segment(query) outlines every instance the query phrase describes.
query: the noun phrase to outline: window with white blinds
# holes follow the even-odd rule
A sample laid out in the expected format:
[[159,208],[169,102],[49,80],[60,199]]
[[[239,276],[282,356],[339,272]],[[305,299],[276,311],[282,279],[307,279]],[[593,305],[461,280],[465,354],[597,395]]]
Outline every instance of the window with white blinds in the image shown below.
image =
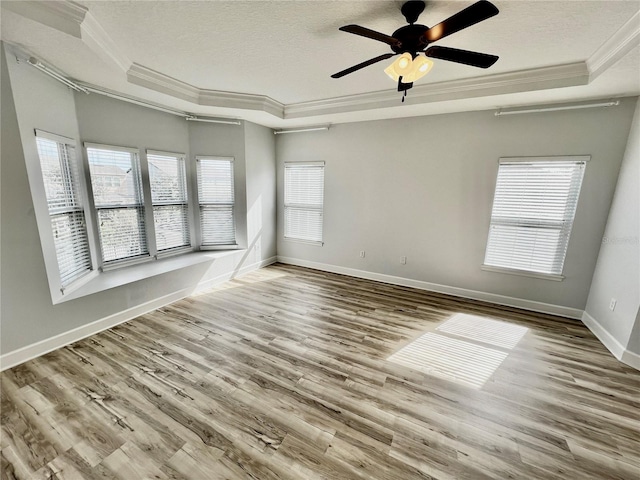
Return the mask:
[[298,162],[294,163],[285,163],[284,208],[284,238],[312,242],[322,244],[323,236],[323,202],[324,180],[324,162]]
[[159,252],[190,246],[190,233],[186,175],[184,156],[166,153],[147,151],[147,155],[156,239],[156,247]]
[[138,155],[135,151],[117,147],[105,147],[86,144],[91,177],[94,202],[97,213],[97,219],[102,255],[104,264],[120,260],[143,256],[149,254],[146,238],[143,195]]
[[208,247],[226,245],[235,245],[236,241],[235,234],[234,209],[234,171],[232,158],[210,157],[197,157],[197,166],[198,196],[199,201],[201,238],[201,247]]
[[44,133],[37,132],[36,141],[52,230],[61,284],[62,289],[91,271],[92,267],[82,198],[80,189],[77,159],[74,145],[61,139],[53,140],[53,135],[48,138],[43,137]]
[[576,157],[511,158],[500,160],[487,247],[484,265],[492,267],[498,267],[551,275],[561,276],[585,168],[589,156]]

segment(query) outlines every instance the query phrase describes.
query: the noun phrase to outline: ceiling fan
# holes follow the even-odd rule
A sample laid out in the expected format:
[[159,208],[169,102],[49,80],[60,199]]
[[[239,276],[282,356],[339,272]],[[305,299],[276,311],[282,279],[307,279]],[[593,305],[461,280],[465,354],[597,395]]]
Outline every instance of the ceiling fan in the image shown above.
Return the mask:
[[431,28],[415,23],[425,7],[425,2],[421,0],[410,0],[403,4],[401,11],[409,25],[397,29],[391,36],[357,25],[344,25],[339,30],[369,38],[388,44],[393,52],[380,55],[331,75],[332,78],[340,78],[368,66],[400,54],[400,57],[384,71],[392,78],[398,81],[398,91],[404,91],[405,96],[408,89],[412,88],[413,82],[428,72],[433,64],[428,57],[459,63],[481,68],[488,68],[498,60],[498,56],[441,46],[428,46],[445,37],[496,15],[500,12],[493,4],[486,0],[481,0],[466,8]]

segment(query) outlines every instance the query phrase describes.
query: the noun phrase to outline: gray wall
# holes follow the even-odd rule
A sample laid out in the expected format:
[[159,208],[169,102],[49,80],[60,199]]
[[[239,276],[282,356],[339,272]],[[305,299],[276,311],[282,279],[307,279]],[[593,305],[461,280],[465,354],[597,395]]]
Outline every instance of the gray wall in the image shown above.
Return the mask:
[[247,177],[247,205],[248,231],[248,246],[257,260],[276,256],[276,181],[275,136],[272,129],[257,125],[249,122],[245,122],[245,146]]
[[[335,125],[328,131],[278,136],[276,143],[278,166],[278,255],[285,257],[383,274],[579,309],[585,306],[599,248],[625,147],[636,99],[623,99],[619,107],[499,117],[490,111]],[[566,279],[560,282],[482,271],[499,157],[511,156],[581,155],[589,154],[593,158],[587,167],[565,266]],[[325,177],[324,247],[286,241],[283,236],[283,163],[290,161],[319,161],[326,161]],[[407,256],[407,265],[400,265],[400,256]],[[361,250],[367,251],[365,258],[358,258]]]
[[[199,282],[235,272],[243,266],[274,254],[275,238],[265,238],[273,233],[273,228],[262,228],[262,243],[267,246],[260,257],[249,256],[243,251],[212,261],[181,269],[56,305],[52,305],[25,164],[25,160],[37,160],[33,129],[37,128],[84,141],[184,152],[191,154],[233,155],[236,159],[236,176],[242,183],[236,203],[243,213],[242,226],[245,245],[247,229],[260,230],[256,225],[248,226],[245,213],[248,194],[254,204],[256,198],[262,198],[265,215],[261,218],[262,223],[275,223],[273,178],[276,172],[272,156],[251,155],[249,172],[245,166],[245,149],[244,128],[207,124],[192,125],[174,116],[95,95],[80,95],[76,98],[63,86],[24,63],[18,64],[2,50],[2,127],[1,224],[0,253],[2,257],[0,313],[2,319],[0,351],[4,354],[179,291],[195,287]],[[262,129],[251,126],[252,136]]]
[[[640,354],[640,272],[640,101],[635,112],[634,118],[608,219],[593,278],[586,308],[586,312],[598,322],[622,346],[635,353]],[[617,304],[614,311],[609,310],[610,298],[616,298]]]

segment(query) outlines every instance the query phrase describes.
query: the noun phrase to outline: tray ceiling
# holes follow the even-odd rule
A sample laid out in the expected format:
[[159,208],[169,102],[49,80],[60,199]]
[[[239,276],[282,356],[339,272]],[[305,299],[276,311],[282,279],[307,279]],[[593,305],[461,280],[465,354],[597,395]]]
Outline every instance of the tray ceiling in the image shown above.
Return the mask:
[[[338,31],[340,25],[355,23],[389,34],[404,23],[398,1],[352,1],[223,1],[43,2],[2,2],[2,39],[80,81],[120,93],[199,114],[235,116],[274,127],[382,118],[640,94],[640,4],[635,1],[537,1],[495,2],[501,14],[442,40],[438,44],[500,55],[500,60],[488,71],[436,60],[433,70],[411,90],[403,106],[394,84],[383,72],[385,61],[338,80],[329,74],[388,51],[387,45]],[[418,22],[432,26],[473,2],[429,2]]]

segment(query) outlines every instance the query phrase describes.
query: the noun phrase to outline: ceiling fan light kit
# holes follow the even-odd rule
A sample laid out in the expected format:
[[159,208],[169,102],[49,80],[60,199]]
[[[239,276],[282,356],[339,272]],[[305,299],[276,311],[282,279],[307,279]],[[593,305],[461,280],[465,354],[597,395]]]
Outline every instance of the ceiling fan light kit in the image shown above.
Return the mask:
[[481,0],[468,7],[431,28],[415,23],[425,7],[425,2],[421,0],[411,0],[404,3],[401,10],[408,24],[396,30],[391,36],[357,25],[343,25],[339,30],[386,43],[394,53],[384,54],[348,68],[332,75],[332,78],[339,78],[373,64],[397,55],[401,56],[384,70],[389,77],[398,82],[398,91],[405,92],[402,100],[415,81],[427,74],[433,66],[432,58],[458,63],[485,69],[491,66],[498,60],[498,56],[440,46],[428,46],[432,43],[498,14],[498,9],[487,0]]
[[402,83],[412,83],[421,78],[429,72],[433,66],[433,61],[423,56],[417,56],[414,60],[409,53],[404,53],[383,71],[394,81],[399,81],[402,77]]

